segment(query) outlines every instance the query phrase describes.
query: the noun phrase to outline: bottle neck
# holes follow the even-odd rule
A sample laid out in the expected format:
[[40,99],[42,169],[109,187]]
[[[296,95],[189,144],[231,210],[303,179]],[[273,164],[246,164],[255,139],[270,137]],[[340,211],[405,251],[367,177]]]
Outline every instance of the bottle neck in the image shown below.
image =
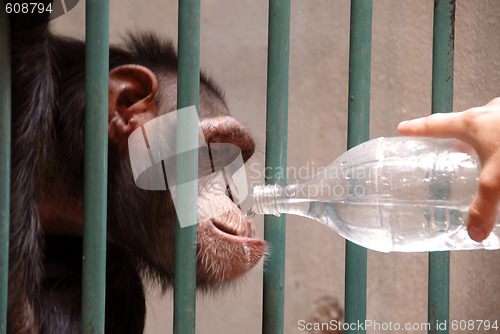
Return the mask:
[[281,212],[280,207],[280,199],[282,199],[284,195],[284,187],[277,184],[272,185],[260,185],[253,188],[253,211],[257,214],[271,214],[276,216],[280,216]]

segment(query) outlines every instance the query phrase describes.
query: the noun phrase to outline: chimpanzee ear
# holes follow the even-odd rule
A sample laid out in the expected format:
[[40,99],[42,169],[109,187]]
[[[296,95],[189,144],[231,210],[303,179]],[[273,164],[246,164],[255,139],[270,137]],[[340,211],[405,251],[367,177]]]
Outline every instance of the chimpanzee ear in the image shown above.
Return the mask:
[[155,100],[155,96],[157,92],[158,82],[154,73],[146,67],[138,65],[124,65],[112,70],[109,75],[109,138],[121,146],[131,132],[149,120],[155,117],[156,113]]

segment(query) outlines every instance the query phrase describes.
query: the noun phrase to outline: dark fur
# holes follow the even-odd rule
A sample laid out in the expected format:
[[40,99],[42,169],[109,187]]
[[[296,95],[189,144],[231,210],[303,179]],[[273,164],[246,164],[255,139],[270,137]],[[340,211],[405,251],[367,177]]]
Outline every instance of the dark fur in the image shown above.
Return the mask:
[[[42,333],[81,333],[81,287],[82,267],[81,263],[82,255],[82,239],[77,237],[57,236],[48,236],[46,239],[44,269],[44,279],[36,311],[40,329]],[[141,279],[131,260],[131,256],[112,243],[107,243],[107,252],[106,302],[107,306],[105,314],[106,333],[142,333],[144,328],[145,302]]]
[[[13,116],[11,203],[11,218],[8,323],[8,333],[28,332],[55,333],[80,333],[81,271],[81,239],[73,237],[48,237],[43,235],[36,204],[43,194],[39,189],[42,176],[49,184],[62,180],[72,194],[83,196],[84,129],[84,75],[85,53],[84,43],[52,35],[45,24],[23,30],[17,18],[11,18]],[[144,325],[145,304],[140,272],[166,286],[172,283],[173,272],[169,272],[152,257],[150,249],[157,240],[152,240],[151,235],[163,233],[173,235],[174,224],[161,225],[160,221],[173,221],[173,211],[164,194],[139,190],[134,184],[127,157],[120,156],[111,145],[109,151],[108,204],[108,231],[115,243],[108,243],[106,293],[106,333],[142,333]],[[110,48],[110,69],[125,64],[139,64],[148,67],[158,75],[160,82],[176,71],[177,57],[172,44],[148,34],[131,36],[124,47]],[[221,91],[202,75],[201,94],[211,94],[223,101]],[[162,98],[161,93],[157,102],[167,111],[175,109],[176,100]],[[168,247],[173,250],[173,238],[165,241]]]

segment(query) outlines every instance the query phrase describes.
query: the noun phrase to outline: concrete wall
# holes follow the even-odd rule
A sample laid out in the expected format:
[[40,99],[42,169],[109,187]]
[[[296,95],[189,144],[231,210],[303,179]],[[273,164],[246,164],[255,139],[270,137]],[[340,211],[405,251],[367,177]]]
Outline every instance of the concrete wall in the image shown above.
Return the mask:
[[[292,0],[291,23],[288,164],[291,168],[316,168],[327,165],[346,149],[349,13],[349,0]],[[371,111],[371,137],[397,135],[396,126],[399,121],[429,114],[431,106],[431,77],[433,2],[408,0],[374,0],[373,19]],[[268,1],[202,0],[202,66],[225,90],[233,114],[253,130],[258,144],[257,154],[249,161],[248,173],[253,183],[262,182],[265,144],[265,116],[267,27]],[[343,304],[344,268],[344,240],[332,231],[318,223],[297,217],[287,217],[285,313],[285,333],[299,333],[297,321],[312,319],[323,298],[335,298]],[[457,0],[456,21],[454,110],[458,111],[483,104],[500,94],[500,0]],[[427,319],[427,254],[382,254],[370,251],[368,255],[368,318],[377,322],[422,323]],[[451,253],[451,287],[450,316],[452,320],[500,320],[500,252],[474,251]],[[197,307],[197,334],[234,333],[250,334],[259,333],[261,327],[262,265],[224,292],[199,296]],[[111,42],[118,42],[127,31],[151,30],[175,40],[177,31],[177,4],[175,0],[157,1],[113,0],[111,4]],[[148,304],[147,333],[171,333],[172,301],[171,291],[161,297],[152,286]],[[54,22],[56,29],[64,34],[84,38],[84,4],[82,0],[77,8]],[[258,234],[263,235],[262,219],[256,219]]]

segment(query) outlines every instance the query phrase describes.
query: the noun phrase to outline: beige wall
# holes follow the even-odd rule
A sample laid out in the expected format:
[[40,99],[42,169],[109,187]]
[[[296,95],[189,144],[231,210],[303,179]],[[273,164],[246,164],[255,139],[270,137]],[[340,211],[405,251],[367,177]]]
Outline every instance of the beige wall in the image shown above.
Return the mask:
[[[288,166],[297,168],[305,166],[325,166],[346,149],[346,129],[349,27],[349,0],[292,0],[291,22]],[[420,0],[374,0],[373,19],[371,111],[371,137],[397,135],[396,126],[400,120],[430,114],[433,2]],[[252,172],[263,168],[265,144],[265,114],[267,27],[268,1],[202,0],[202,66],[225,90],[233,114],[253,129],[258,145],[258,152],[250,161],[249,174],[253,182],[262,182],[261,173]],[[343,301],[344,272],[344,241],[332,231],[318,223],[297,217],[287,217],[285,313],[285,333],[298,333],[297,321],[311,318],[318,299],[327,295]],[[456,21],[454,110],[458,111],[485,103],[500,93],[500,0],[457,0]],[[427,317],[427,254],[382,254],[370,251],[368,257],[368,319],[384,322],[425,322]],[[458,320],[500,320],[500,252],[475,251],[451,253],[451,285],[450,318]],[[197,305],[197,333],[259,333],[261,327],[262,265],[224,292],[200,296]],[[176,1],[116,1],[111,1],[111,42],[117,42],[127,31],[152,30],[175,39],[177,22]],[[171,333],[172,297],[170,291],[162,297],[153,289],[148,301],[147,333]],[[76,9],[54,22],[56,28],[68,35],[83,37],[84,5],[82,0]],[[262,220],[256,219],[258,233],[263,234]]]

